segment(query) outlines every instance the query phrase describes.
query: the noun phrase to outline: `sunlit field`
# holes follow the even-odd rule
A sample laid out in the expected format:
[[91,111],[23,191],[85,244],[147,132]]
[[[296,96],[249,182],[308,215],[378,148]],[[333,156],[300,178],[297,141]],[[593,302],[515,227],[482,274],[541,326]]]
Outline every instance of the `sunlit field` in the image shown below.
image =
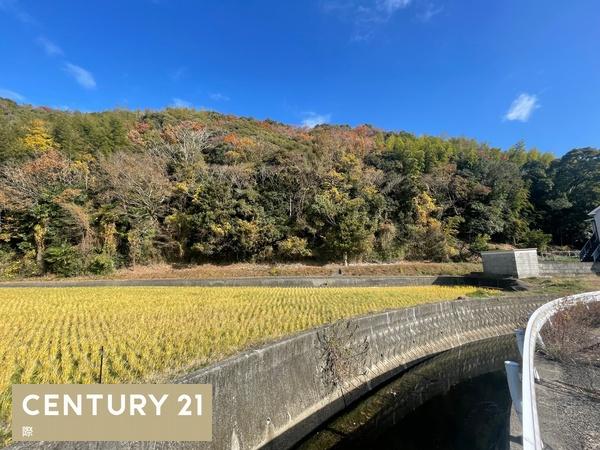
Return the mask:
[[8,438],[7,429],[10,401],[10,385],[14,383],[94,383],[98,381],[100,348],[104,346],[103,383],[151,381],[164,381],[182,372],[203,366],[254,344],[336,320],[365,313],[472,295],[491,295],[494,291],[465,286],[418,286],[414,287],[337,288],[115,287],[73,288],[0,288],[0,420],[4,422],[4,439]]

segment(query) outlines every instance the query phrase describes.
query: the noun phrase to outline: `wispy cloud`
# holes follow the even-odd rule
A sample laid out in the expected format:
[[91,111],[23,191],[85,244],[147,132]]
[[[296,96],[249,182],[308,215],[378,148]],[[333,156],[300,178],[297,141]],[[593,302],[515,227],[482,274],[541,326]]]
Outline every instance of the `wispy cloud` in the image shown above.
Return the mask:
[[70,111],[72,111],[72,108],[66,105],[55,105],[51,107],[54,109],[67,112]]
[[226,95],[222,93],[216,92],[212,93],[209,93],[209,98],[214,101],[225,101],[225,102],[230,100],[230,98]]
[[[30,31],[43,29],[43,25],[39,22],[24,9],[21,6],[21,0],[0,0],[0,13],[7,13],[23,23],[30,26]],[[80,85],[86,89],[94,89],[97,85],[94,76],[87,70],[77,65],[71,63],[63,59],[63,71],[74,78]],[[45,52],[49,56],[65,58],[65,54],[63,50],[59,45],[42,35],[38,37],[35,41]]]
[[174,81],[179,81],[186,76],[187,72],[187,68],[183,66],[181,66],[169,72],[170,78]]
[[421,12],[417,13],[417,19],[423,22],[429,22],[435,16],[443,12],[445,7],[441,6],[437,6],[432,3],[428,3],[425,7]]
[[10,99],[14,101],[21,102],[25,100],[25,97],[17,92],[7,89],[0,88],[0,97]]
[[44,50],[48,56],[60,56],[64,55],[63,50],[56,44],[45,37],[41,35],[36,41]]
[[351,40],[362,41],[370,39],[377,27],[387,22],[399,11],[406,8],[411,4],[412,0],[322,0],[321,5],[322,11],[328,14],[334,15],[343,21],[352,23],[354,27],[354,32]]
[[77,65],[66,62],[65,65],[65,71],[75,79],[83,88],[88,89],[92,89],[96,88],[96,82],[91,72]]
[[411,0],[377,0],[377,8],[389,14],[393,14],[395,12],[400,9],[406,8],[411,2]]
[[531,95],[526,93],[522,93],[513,101],[509,109],[505,115],[503,120],[527,122],[535,109],[539,108],[540,106],[536,95]]
[[20,6],[19,0],[0,0],[0,11],[13,15],[16,18],[21,22],[27,25],[37,25],[37,21],[28,13]]
[[171,107],[172,106],[178,108],[193,108],[193,104],[190,102],[186,100],[179,98],[176,97],[172,99]]
[[308,111],[301,114],[305,117],[302,120],[302,126],[309,128],[313,128],[318,125],[323,124],[329,123],[331,119],[331,114],[319,114],[312,111]]

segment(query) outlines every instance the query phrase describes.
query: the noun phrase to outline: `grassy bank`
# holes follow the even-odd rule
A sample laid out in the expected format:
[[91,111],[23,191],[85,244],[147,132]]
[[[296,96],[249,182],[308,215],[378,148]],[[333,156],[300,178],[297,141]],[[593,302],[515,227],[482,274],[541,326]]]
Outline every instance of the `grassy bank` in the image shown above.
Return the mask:
[[[158,264],[146,266],[138,266],[134,269],[128,268],[121,269],[108,276],[97,276],[75,277],[70,279],[199,279],[222,278],[254,277],[291,276],[326,276],[339,275],[341,270],[343,276],[415,276],[438,275],[464,275],[482,271],[481,263],[464,262],[458,263],[408,262],[401,262],[392,264],[355,264],[348,266],[337,264],[263,264],[245,263],[217,265],[213,264],[207,264],[180,266],[175,266],[167,264]],[[37,278],[29,278],[29,280],[48,280],[57,279],[56,275]],[[0,280],[9,280],[0,273]]]

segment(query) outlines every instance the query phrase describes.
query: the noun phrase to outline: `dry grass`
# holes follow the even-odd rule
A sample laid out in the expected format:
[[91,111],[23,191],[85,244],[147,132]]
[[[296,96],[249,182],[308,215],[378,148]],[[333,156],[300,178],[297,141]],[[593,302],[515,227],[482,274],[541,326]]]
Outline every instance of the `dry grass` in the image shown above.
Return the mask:
[[528,279],[524,281],[529,287],[531,292],[543,294],[554,294],[558,298],[583,292],[600,291],[600,276],[590,275],[592,276],[572,277],[563,278],[559,277],[546,278]]
[[[174,266],[167,264],[158,264],[147,266],[138,266],[134,269],[128,268],[121,269],[109,276],[104,277],[96,276],[76,277],[72,279],[96,279],[100,278],[121,279],[204,279],[250,277],[293,276],[326,276],[339,275],[340,269],[344,275],[355,276],[398,276],[443,275],[463,275],[482,271],[482,263],[443,263],[421,262],[402,262],[391,264],[354,264],[347,267],[337,264],[314,265],[297,263],[285,264],[261,264],[245,263],[218,265],[214,264],[208,264],[181,266]],[[57,277],[47,276],[39,279],[53,279]]]
[[542,327],[541,333],[544,344],[544,353],[555,360],[567,364],[585,364],[600,365],[600,302],[593,302],[587,303],[580,302],[564,306]]
[[178,373],[205,365],[254,344],[336,320],[375,311],[451,299],[467,295],[485,295],[495,292],[466,286],[428,286],[418,287],[338,288],[257,288],[160,287],[32,288],[5,288],[0,290],[0,441],[8,439],[8,420],[10,412],[10,385],[14,383],[94,383],[98,377],[100,346],[105,348],[103,381],[108,383],[164,380]]

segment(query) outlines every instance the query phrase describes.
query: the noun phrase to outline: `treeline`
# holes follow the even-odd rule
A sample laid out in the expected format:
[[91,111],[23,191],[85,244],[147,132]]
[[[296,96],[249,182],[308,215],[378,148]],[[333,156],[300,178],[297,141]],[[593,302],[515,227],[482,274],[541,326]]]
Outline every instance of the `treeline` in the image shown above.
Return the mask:
[[158,262],[294,261],[311,259],[325,261],[422,259],[440,261],[470,259],[491,242],[543,247],[550,242],[578,247],[587,239],[586,213],[600,204],[600,150],[575,149],[560,159],[536,150],[526,150],[522,142],[505,151],[465,138],[443,138],[382,131],[373,127],[321,126],[308,130],[278,123],[184,109],[138,112],[119,110],[88,114],[17,105],[9,100],[0,100],[0,268],[5,276],[27,276],[49,272],[64,275],[83,273],[108,273],[117,267]]

